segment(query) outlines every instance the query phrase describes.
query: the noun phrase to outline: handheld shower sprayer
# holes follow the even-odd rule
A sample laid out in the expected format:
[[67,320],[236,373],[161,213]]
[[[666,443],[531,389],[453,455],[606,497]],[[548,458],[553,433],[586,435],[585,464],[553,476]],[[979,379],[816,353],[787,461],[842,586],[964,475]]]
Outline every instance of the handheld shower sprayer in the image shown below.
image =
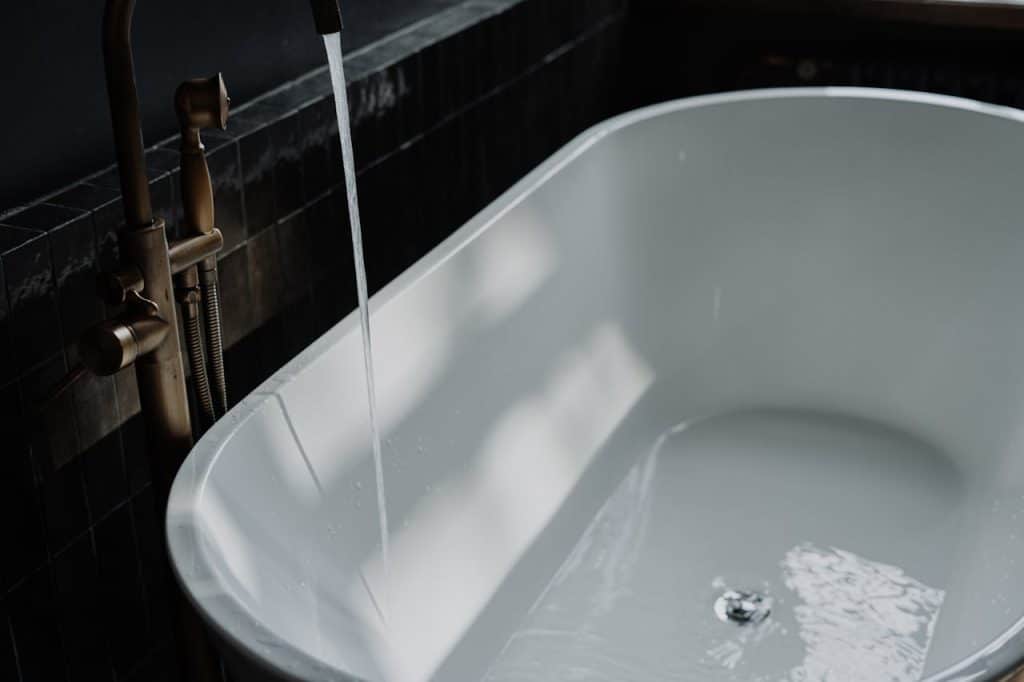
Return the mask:
[[[181,306],[187,349],[199,411],[206,428],[227,411],[227,400],[216,255],[211,255],[177,276],[176,285],[177,298]],[[195,235],[210,234],[215,228],[215,216],[213,187],[200,134],[201,129],[226,127],[230,102],[222,75],[218,73],[213,77],[189,80],[180,85],[175,94],[175,105],[181,129],[181,168],[180,173],[185,229]],[[205,359],[199,316],[200,305],[202,309],[202,325],[205,332]]]

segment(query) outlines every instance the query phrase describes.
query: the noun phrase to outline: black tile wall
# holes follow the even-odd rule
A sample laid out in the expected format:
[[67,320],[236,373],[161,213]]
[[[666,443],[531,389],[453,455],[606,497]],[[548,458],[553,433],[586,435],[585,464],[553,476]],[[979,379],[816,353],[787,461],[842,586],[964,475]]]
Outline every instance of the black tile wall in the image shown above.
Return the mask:
[[105,607],[100,591],[99,572],[93,537],[89,534],[83,534],[54,559],[54,579],[60,619],[60,631],[67,658],[68,679],[83,682],[110,678],[111,665],[109,657],[109,649],[103,635],[103,629],[97,626]]
[[[907,2],[898,18],[888,13],[884,4],[856,3],[855,11],[837,11],[822,4],[705,2],[667,3],[657,0],[632,0],[627,41],[631,72],[629,101],[635,106],[694,94],[760,87],[844,85],[909,89],[961,96],[1004,105],[1024,107],[1024,85],[1017,66],[1024,55],[1017,24],[963,7],[974,15],[969,23],[931,13],[932,4]],[[658,69],[642,68],[648,64],[658,64]]]
[[9,240],[11,245],[0,257],[3,263],[10,317],[9,330],[11,349],[9,361],[13,361],[15,373],[21,374],[62,348],[62,337],[49,241],[45,233],[32,230],[0,227],[14,238]]
[[55,583],[49,569],[36,572],[16,586],[6,597],[14,648],[22,680],[46,680],[58,681],[67,679],[62,639],[60,629],[60,609],[55,590]]
[[17,680],[20,676],[12,639],[11,630],[7,613],[6,603],[0,601],[0,679],[9,680]]
[[[106,378],[86,376],[56,397],[52,390],[78,360],[74,341],[87,327],[113,313],[95,298],[95,275],[117,266],[122,213],[117,172],[110,168],[17,213],[0,217],[0,402],[4,441],[14,446],[0,458],[0,528],[13,549],[0,556],[0,680],[178,680],[177,661],[171,633],[172,593],[159,507],[152,484],[133,368]],[[469,0],[353,55],[345,60],[370,290],[376,290],[404,270],[582,127],[611,113],[615,105],[612,83],[626,8],[625,1]],[[337,128],[328,75],[322,68],[233,112],[227,130],[202,132],[215,191],[217,222],[226,239],[219,263],[230,399],[237,401],[356,306],[352,255]],[[176,138],[146,152],[154,211],[166,220],[170,239],[183,234]]]

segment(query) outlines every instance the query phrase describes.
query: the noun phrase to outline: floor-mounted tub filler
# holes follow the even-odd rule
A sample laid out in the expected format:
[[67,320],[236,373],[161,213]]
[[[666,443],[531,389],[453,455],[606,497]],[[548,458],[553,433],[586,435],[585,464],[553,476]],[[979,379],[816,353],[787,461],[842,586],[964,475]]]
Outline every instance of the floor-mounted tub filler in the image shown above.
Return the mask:
[[177,477],[167,511],[170,550],[178,577],[247,679],[268,679],[520,682],[534,680],[892,682],[1002,679],[1024,659],[1024,218],[1024,113],[961,100],[885,90],[805,89],[734,93],[673,102],[617,117],[582,134],[371,300],[390,535],[390,565],[382,566],[358,318],[352,314],[266,382],[203,438]]

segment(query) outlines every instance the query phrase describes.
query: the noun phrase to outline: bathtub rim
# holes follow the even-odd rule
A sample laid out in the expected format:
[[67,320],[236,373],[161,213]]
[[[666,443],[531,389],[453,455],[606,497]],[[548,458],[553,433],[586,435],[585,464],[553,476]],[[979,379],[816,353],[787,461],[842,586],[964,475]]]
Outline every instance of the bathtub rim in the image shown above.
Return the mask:
[[[350,333],[357,332],[360,314],[353,310],[258,386],[199,439],[174,478],[165,515],[165,535],[173,576],[206,625],[239,655],[276,675],[295,680],[337,679],[356,680],[360,679],[326,664],[281,638],[215,580],[215,570],[192,530],[198,527],[199,505],[207,481],[218,457],[233,437],[286,384]],[[954,96],[883,88],[826,86],[751,89],[681,98],[636,109],[599,122],[574,137],[370,298],[371,314],[432,273],[585,152],[612,133],[667,114],[723,104],[789,99],[852,99],[899,102],[959,110],[1024,123],[1024,110]],[[924,678],[921,682],[973,682],[983,680],[1000,680],[1024,668],[1024,614],[1004,632],[962,660]],[[186,575],[181,566],[193,566]]]

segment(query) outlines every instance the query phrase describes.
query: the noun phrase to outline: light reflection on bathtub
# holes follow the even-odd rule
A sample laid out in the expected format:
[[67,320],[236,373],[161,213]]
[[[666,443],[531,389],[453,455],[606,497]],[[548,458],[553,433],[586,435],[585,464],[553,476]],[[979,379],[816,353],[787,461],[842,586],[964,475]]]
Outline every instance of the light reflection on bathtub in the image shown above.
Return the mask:
[[[654,380],[653,372],[634,352],[616,325],[601,326],[552,366],[558,368],[538,391],[509,407],[493,427],[469,467],[447,481],[443,493],[424,497],[407,517],[408,523],[393,531],[388,585],[383,587],[385,571],[376,554],[365,561],[361,570],[374,590],[387,589],[390,611],[377,656],[389,680],[401,681],[429,679],[485,607],[511,569],[548,524],[608,438]],[[351,602],[362,602],[363,585],[352,585]],[[373,613],[365,613],[364,620],[373,621]]]
[[[473,260],[451,258],[447,267],[438,267],[422,276],[431,280],[431,286],[413,286],[402,292],[402,314],[390,314],[388,306],[373,305],[374,345],[379,415],[382,433],[389,432],[422,403],[443,376],[459,363],[460,348],[471,347],[477,334],[482,336],[514,314],[518,308],[540,293],[559,266],[559,252],[551,237],[551,230],[527,210],[515,210],[507,216],[511,229],[489,231],[478,239]],[[363,376],[359,334],[351,334],[337,341],[346,351],[323,356],[302,371],[309,376],[301,392],[285,383],[277,393],[314,458],[316,472],[326,485],[358,468],[369,453],[367,408],[346,385],[338,385],[337,376]],[[333,422],[354,424],[353,428],[319,429],[313,427],[327,412]],[[447,321],[443,326],[435,322],[440,319]]]

